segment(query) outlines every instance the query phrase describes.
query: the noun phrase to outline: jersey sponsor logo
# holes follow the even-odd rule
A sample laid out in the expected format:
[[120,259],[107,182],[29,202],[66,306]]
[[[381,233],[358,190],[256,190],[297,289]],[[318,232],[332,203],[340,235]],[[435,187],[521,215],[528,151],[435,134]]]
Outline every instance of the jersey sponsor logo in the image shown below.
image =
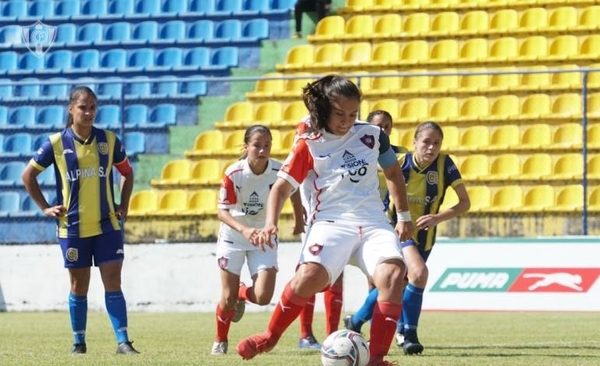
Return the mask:
[[69,154],[73,154],[74,153],[72,149],[66,148],[68,149],[64,149],[63,151],[63,155]]
[[97,144],[99,153],[103,155],[107,155],[109,150],[109,148],[108,143],[105,142],[101,142]]
[[224,257],[220,257],[219,259],[218,257],[218,264],[219,268],[224,269],[226,269],[228,264],[228,258]]
[[67,180],[71,182],[76,181],[80,179],[84,179],[97,177],[97,176],[102,178],[106,176],[104,167],[88,167],[90,168],[85,168],[72,170],[67,172],[66,176]]
[[365,145],[371,149],[373,149],[375,142],[374,136],[366,134],[360,138],[360,141]]
[[78,260],[78,249],[76,248],[68,248],[66,252],[66,259],[70,262],[74,262]]
[[578,293],[587,292],[600,276],[600,268],[447,268],[442,275],[431,288],[430,292],[524,292],[528,293],[535,292],[574,292]]
[[256,192],[252,192],[249,197],[248,202],[244,202],[243,205],[242,211],[247,215],[257,215],[264,207],[263,203],[260,202],[260,196]]

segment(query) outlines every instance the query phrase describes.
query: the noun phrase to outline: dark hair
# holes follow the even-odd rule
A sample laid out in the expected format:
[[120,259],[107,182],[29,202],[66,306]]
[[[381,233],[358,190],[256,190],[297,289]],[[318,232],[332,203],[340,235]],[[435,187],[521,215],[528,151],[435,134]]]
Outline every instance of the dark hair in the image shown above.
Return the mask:
[[328,75],[306,85],[303,89],[303,101],[310,114],[310,121],[309,132],[315,132],[321,129],[328,130],[326,123],[331,112],[331,101],[337,97],[355,98],[360,102],[362,98],[360,89],[349,79],[341,76],[332,75]]
[[438,123],[431,121],[427,121],[422,123],[417,126],[414,134],[414,138],[417,139],[421,132],[426,129],[433,129],[439,132],[441,136],[442,140],[443,140],[444,135],[441,127]]
[[371,123],[374,117],[379,116],[377,115],[382,115],[389,119],[391,121],[393,121],[393,119],[390,113],[384,110],[376,110],[369,113],[366,119],[367,122]]
[[[247,128],[244,135],[244,144],[248,144],[248,143],[253,135],[258,132],[259,133],[264,133],[268,135],[272,140],[272,135],[270,129],[264,125],[256,124]],[[247,157],[247,153],[245,150],[242,155],[241,159],[243,159]]]
[[[95,93],[94,93],[92,89],[86,86],[78,86],[74,88],[73,88],[69,96],[69,105],[73,104],[83,95],[93,96],[93,97],[97,103],[97,97]],[[73,120],[72,116],[69,112],[68,114],[68,118],[66,126],[67,128],[71,126],[73,124]]]

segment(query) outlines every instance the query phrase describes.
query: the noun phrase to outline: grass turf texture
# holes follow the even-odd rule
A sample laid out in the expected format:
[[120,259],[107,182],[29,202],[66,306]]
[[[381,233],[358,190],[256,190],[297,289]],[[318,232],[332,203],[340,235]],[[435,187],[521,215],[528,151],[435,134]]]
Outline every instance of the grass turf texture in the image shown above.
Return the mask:
[[[115,355],[116,346],[107,315],[100,312],[90,312],[88,319],[87,345],[88,354],[71,356],[69,352],[72,341],[68,312],[33,313],[0,313],[0,366],[28,365],[199,365],[320,366],[318,351],[297,350],[299,327],[297,320],[290,328],[273,351],[244,362],[235,352],[235,346],[241,338],[263,330],[269,319],[268,313],[247,313],[240,323],[231,324],[229,354],[225,356],[210,356],[214,333],[214,315],[209,313],[131,313],[129,323],[130,335],[135,347],[143,353],[133,356]],[[422,317],[419,336],[426,349],[422,356],[405,356],[393,343],[388,359],[402,365],[558,365],[600,365],[600,313],[549,313],[425,312]],[[314,327],[318,341],[324,341],[324,314],[316,313]],[[362,330],[368,335],[368,325]]]

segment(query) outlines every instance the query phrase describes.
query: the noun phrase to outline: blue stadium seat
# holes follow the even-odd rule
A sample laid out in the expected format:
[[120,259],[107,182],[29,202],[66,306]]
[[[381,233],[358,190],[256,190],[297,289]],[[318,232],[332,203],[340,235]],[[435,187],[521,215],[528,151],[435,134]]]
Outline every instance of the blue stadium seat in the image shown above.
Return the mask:
[[[4,145],[5,135],[0,133],[0,155],[1,157],[4,150]],[[2,121],[0,121],[0,130],[3,126]],[[5,110],[5,107],[0,107],[0,111],[4,108]]]
[[49,167],[39,174],[37,178],[39,184],[43,186],[52,186],[56,185],[56,176],[53,167]]
[[3,162],[0,166],[0,187],[13,187],[18,185],[22,185],[21,175],[26,165],[26,163],[22,161],[11,161],[7,162]]
[[160,14],[161,12],[161,0],[137,0],[135,6],[135,13],[148,16]]
[[196,81],[185,81],[181,82],[180,88],[181,90],[181,94],[187,97],[192,97],[197,98],[195,97],[203,96],[207,94],[207,82],[203,80]]
[[125,133],[123,142],[127,153],[129,157],[135,157],[136,155],[145,153],[145,135],[143,132],[135,131],[131,131],[126,133]]
[[[37,151],[48,139],[52,132],[48,133],[44,133],[33,136],[32,137],[32,151]],[[66,124],[66,120],[61,127],[62,129]]]
[[65,23],[57,26],[57,31],[55,40],[55,44],[67,44],[76,42],[77,38],[76,39],[77,30],[75,24],[71,23]]
[[110,0],[108,7],[108,13],[114,15],[119,15],[126,16],[134,13],[134,0]]
[[289,11],[293,9],[296,2],[296,0],[271,0],[271,4],[270,8],[273,10],[280,10],[288,12]]
[[212,39],[214,35],[214,21],[203,19],[193,22],[189,29],[187,38],[188,40],[196,42],[201,40],[204,41]]
[[[0,106],[0,129],[6,128],[8,126],[9,122],[9,112],[7,107],[5,106]],[[2,139],[0,146],[0,152],[3,148],[4,139]],[[0,135],[1,136],[3,136],[4,135]]]
[[140,42],[147,43],[152,42],[158,38],[158,23],[155,21],[143,21],[135,26],[132,33],[131,42]]
[[256,41],[270,38],[269,37],[269,20],[262,18],[256,18],[244,22],[242,30],[242,38],[247,39],[252,41]]
[[30,74],[34,72],[40,72],[44,67],[44,56],[40,57],[30,52],[28,52],[21,55],[19,59],[19,73],[24,74]]
[[80,77],[76,79],[76,85],[79,86],[86,86],[96,93],[97,81],[94,77]]
[[7,51],[0,53],[0,71],[1,73],[5,73],[9,70],[13,70],[17,69],[18,61],[18,56],[16,52],[14,51]]
[[71,17],[79,15],[80,11],[80,1],[76,0],[62,0],[57,3],[55,10],[55,15],[62,17]]
[[[36,119],[35,107],[31,106],[20,106],[13,109],[10,116],[9,125],[14,128],[23,128],[27,126],[35,125]],[[29,149],[31,145],[31,141],[29,147]]]
[[187,12],[188,11],[187,6],[187,1],[173,0],[165,0],[163,3],[162,12],[164,13],[179,14],[183,14]]
[[13,98],[13,86],[10,79],[0,79],[0,100],[8,100]]
[[97,95],[99,99],[120,99],[123,94],[123,80],[119,77],[111,77],[109,78],[103,78],[102,82],[103,81],[116,81],[113,83],[99,83],[98,88]]
[[241,21],[237,19],[228,19],[220,22],[216,25],[213,39],[210,41],[221,42],[228,42],[239,41],[242,33],[241,28]]
[[58,77],[56,78],[51,78],[47,80],[49,83],[44,82],[41,86],[41,98],[48,100],[58,100],[67,98],[69,93],[68,89],[67,78]]
[[[189,12],[194,13],[199,13],[207,15],[210,15],[214,13],[215,9],[215,2],[213,1],[199,0],[192,0],[189,6]],[[175,0],[170,0],[173,1],[177,1]]]
[[93,22],[95,23],[87,23],[82,25],[79,29],[77,37],[78,42],[89,43],[91,44],[101,42],[103,38],[103,29],[102,24]]
[[154,65],[154,49],[150,48],[141,48],[130,51],[128,58],[127,68],[131,69],[135,71],[141,71]]
[[100,128],[119,128],[121,121],[120,110],[119,106],[115,105],[102,105],[98,108],[98,112],[96,118],[95,125]]
[[104,42],[113,43],[117,44],[121,42],[127,41],[130,39],[131,29],[131,23],[127,22],[118,22],[108,25],[105,31]]
[[0,43],[8,47],[18,44],[22,44],[22,34],[21,27],[16,25],[6,25],[0,28]]
[[[14,213],[10,213],[9,216],[18,217],[28,217],[43,216],[43,214],[33,199],[29,195],[25,195],[22,202],[20,206],[20,210]],[[44,174],[46,170],[51,170],[47,169],[41,174]]]
[[150,116],[149,122],[152,126],[161,127],[168,125],[175,125],[177,121],[176,120],[176,106],[172,104],[163,103],[155,106],[152,110]]
[[169,71],[177,67],[181,66],[183,57],[183,52],[181,48],[177,47],[170,47],[159,51],[156,57],[156,61],[153,69],[158,70],[165,71]]
[[35,78],[24,78],[16,85],[15,92],[15,97],[21,100],[26,100],[37,99],[40,94],[40,86],[39,79]]
[[152,93],[155,98],[161,98],[178,96],[179,92],[179,84],[175,78],[174,80],[174,76],[160,76],[158,80],[154,82],[153,89],[153,93]]
[[33,0],[30,6],[28,14],[33,17],[38,18],[48,18],[54,16],[54,2],[49,0]]
[[27,17],[28,10],[27,7],[27,2],[20,0],[11,0],[4,3],[2,10],[2,14],[5,21],[13,17],[13,19]]
[[151,86],[150,79],[146,76],[137,76],[130,79],[131,83],[128,83],[129,87],[127,88],[128,92],[126,93],[127,97],[135,99],[140,98],[147,98],[151,96]]
[[94,49],[85,49],[77,53],[73,62],[73,71],[80,72],[86,72],[100,68],[100,55],[98,50]]
[[46,62],[45,69],[41,71],[44,72],[48,71],[55,73],[59,73],[68,70],[72,68],[73,60],[73,56],[72,51],[68,50],[59,50],[51,52],[46,55]]
[[219,66],[224,67],[238,67],[238,47],[225,46],[227,47],[222,47],[215,50],[212,56],[211,61],[211,65],[219,67]]
[[107,5],[108,1],[104,0],[89,0],[84,2],[81,8],[81,14],[89,16],[100,17],[107,15]]
[[39,129],[56,130],[60,130],[66,124],[66,120],[65,113],[66,111],[64,106],[54,105],[38,108],[37,117],[37,121],[34,121],[34,125],[27,126],[25,127]]
[[215,8],[215,15],[223,16],[224,15],[233,15],[237,13],[241,12],[242,8],[241,0],[217,0]]
[[105,52],[102,57],[100,65],[102,69],[121,69],[127,67],[127,52],[123,49],[110,49]]
[[6,136],[4,143],[4,150],[3,155],[13,157],[30,157],[32,154],[32,136],[28,133],[21,132]]
[[[179,41],[186,39],[186,29],[185,22],[178,20],[173,20],[165,23],[160,27],[159,34],[159,39],[166,42],[170,43],[176,40]],[[185,2],[179,1],[178,3],[186,4]]]
[[210,49],[206,47],[196,47],[187,51],[184,57],[184,61],[182,66],[174,69],[179,71],[188,70],[196,70],[200,68],[206,68],[210,66]]
[[247,15],[253,16],[257,16],[262,13],[268,13],[270,9],[269,8],[269,0],[244,0],[242,4],[242,14]]
[[18,213],[20,209],[20,197],[19,193],[15,192],[0,192],[0,217],[7,217],[10,215],[14,215]]
[[127,126],[142,127],[147,124],[148,120],[148,109],[146,105],[140,104],[134,104],[125,107],[125,122]]

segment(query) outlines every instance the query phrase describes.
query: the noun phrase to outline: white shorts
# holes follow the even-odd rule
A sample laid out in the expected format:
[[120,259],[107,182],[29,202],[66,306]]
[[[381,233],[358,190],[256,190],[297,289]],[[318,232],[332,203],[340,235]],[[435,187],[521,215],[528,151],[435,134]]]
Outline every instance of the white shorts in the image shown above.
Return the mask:
[[274,249],[266,246],[264,253],[260,247],[256,247],[252,246],[248,251],[247,246],[227,240],[223,240],[220,238],[217,244],[217,248],[216,255],[219,268],[240,276],[245,261],[247,261],[248,270],[251,278],[261,271],[271,268],[278,270],[277,253],[278,242],[274,239]]
[[329,285],[340,276],[346,264],[354,265],[369,277],[372,277],[378,264],[385,260],[397,258],[403,261],[399,239],[397,234],[388,222],[367,226],[360,226],[356,223],[344,222],[334,222],[321,221],[314,224],[307,233],[300,257],[299,263],[315,262],[320,264],[329,272]]

